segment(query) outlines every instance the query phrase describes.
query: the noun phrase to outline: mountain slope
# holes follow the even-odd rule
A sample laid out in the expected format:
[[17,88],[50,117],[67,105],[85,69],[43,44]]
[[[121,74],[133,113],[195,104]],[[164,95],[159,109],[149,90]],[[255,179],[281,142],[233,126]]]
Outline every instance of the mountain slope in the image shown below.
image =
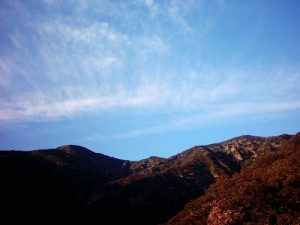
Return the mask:
[[[14,151],[0,151],[0,169],[1,185],[0,189],[1,197],[1,203],[5,211],[3,213],[12,224],[21,220],[34,224],[38,224],[46,218],[48,222],[53,222],[60,221],[69,223],[73,221],[85,221],[88,219],[83,204],[94,188],[102,185],[106,182],[129,174],[130,170],[126,165],[127,161],[112,158],[89,150],[78,146],[63,146],[56,149],[42,150],[38,150],[30,152]],[[15,214],[19,215],[16,218]]]
[[[81,221],[87,224],[154,224],[163,223],[180,211],[190,201],[203,194],[210,185],[221,177],[230,176],[243,168],[251,165],[264,155],[274,153],[292,137],[288,135],[282,135],[277,137],[264,138],[251,136],[242,136],[220,143],[204,146],[196,146],[179,154],[166,159],[157,157],[153,157],[135,162],[117,159],[93,152],[83,147],[71,145],[60,147],[56,149],[40,150],[30,152],[14,151],[0,151],[0,173],[3,185],[1,185],[0,190],[3,199],[2,203],[6,210],[3,214],[10,218],[12,223],[20,219],[37,225],[47,217],[50,222],[60,221],[69,223]],[[17,212],[21,217],[12,216]]]
[[300,214],[300,134],[297,134],[277,151],[269,152],[262,154],[253,162],[244,168],[242,172],[231,177],[224,177],[208,188],[204,195],[187,205],[184,210],[177,215],[167,223],[171,225],[188,224],[208,224],[212,225],[249,224],[299,224]]

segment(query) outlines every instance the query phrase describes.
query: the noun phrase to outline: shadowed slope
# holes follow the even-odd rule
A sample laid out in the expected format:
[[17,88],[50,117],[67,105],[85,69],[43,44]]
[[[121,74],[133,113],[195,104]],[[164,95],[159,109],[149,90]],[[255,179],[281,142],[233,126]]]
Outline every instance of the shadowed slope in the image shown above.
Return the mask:
[[96,187],[101,187],[105,182],[128,175],[130,171],[125,161],[112,158],[101,154],[95,153],[87,149],[77,146],[64,146],[57,149],[39,150],[30,152],[12,151],[0,151],[1,201],[4,211],[3,216],[7,217],[11,224],[15,222],[27,222],[31,224],[39,224],[43,221],[51,222],[55,223],[60,221],[68,224],[72,222],[85,221],[90,221],[83,204]]

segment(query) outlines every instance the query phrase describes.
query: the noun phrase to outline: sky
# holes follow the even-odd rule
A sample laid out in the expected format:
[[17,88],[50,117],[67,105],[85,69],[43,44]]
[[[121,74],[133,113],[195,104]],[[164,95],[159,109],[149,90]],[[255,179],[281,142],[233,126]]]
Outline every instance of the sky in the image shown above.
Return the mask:
[[34,149],[53,148],[66,144],[74,144],[84,146],[94,151],[122,159],[137,160],[153,155],[168,157],[193,146],[214,143],[244,134],[268,136],[286,133],[293,134],[300,130],[300,1],[279,1],[255,0],[251,1],[223,0],[125,0],[65,0],[0,0],[0,149],[30,150]]

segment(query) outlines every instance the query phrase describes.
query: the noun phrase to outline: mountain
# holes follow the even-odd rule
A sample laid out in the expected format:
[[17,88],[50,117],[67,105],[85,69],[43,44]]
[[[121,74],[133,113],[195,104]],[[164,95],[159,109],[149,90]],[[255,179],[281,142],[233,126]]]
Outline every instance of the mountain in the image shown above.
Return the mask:
[[218,180],[206,190],[205,194],[190,203],[178,214],[167,223],[168,225],[203,224],[218,225],[249,224],[256,224],[260,225],[271,224],[276,224],[281,225],[292,224],[296,225],[300,224],[300,133],[298,133],[276,151],[269,152],[265,152],[254,160],[240,172],[230,177],[224,177]]
[[[121,160],[98,153],[93,152],[80,146],[68,145],[53,149],[30,151],[0,151],[1,199],[4,218],[13,223],[21,221],[24,223],[39,224],[44,221],[58,223],[111,224],[156,224],[165,223],[169,220],[168,224],[195,224],[202,221],[206,225],[208,208],[204,208],[204,198],[211,192],[218,191],[216,195],[223,193],[218,189],[212,189],[219,185],[228,184],[228,197],[235,194],[233,179],[248,171],[259,170],[279,157],[288,157],[282,149],[286,149],[297,136],[281,135],[282,136],[270,137],[240,136],[220,143],[203,146],[196,146],[169,158],[152,157],[138,161]],[[189,207],[197,202],[201,202],[200,208],[204,210],[206,214],[201,214],[204,218],[194,220]]]
[[47,218],[48,222],[56,222],[85,221],[89,218],[83,206],[90,195],[96,187],[100,187],[107,182],[127,175],[131,173],[126,161],[117,159],[93,152],[83,147],[72,145],[62,146],[56,149],[38,150],[29,152],[19,151],[0,151],[0,168],[1,186],[0,188],[2,209],[4,208],[8,221],[12,224],[19,221],[35,224],[39,224]]

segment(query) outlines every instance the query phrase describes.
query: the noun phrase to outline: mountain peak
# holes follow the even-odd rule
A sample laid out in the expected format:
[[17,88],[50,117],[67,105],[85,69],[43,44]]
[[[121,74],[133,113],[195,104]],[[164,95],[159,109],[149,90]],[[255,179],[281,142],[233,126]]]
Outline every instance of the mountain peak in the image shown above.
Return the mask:
[[89,153],[94,153],[94,152],[84,147],[77,145],[63,145],[56,148],[56,150],[58,150],[70,155],[84,154]]
[[68,145],[63,145],[56,148],[58,150],[66,150],[70,149],[75,150],[79,150],[90,151],[90,150],[84,147],[78,145],[66,144]]

